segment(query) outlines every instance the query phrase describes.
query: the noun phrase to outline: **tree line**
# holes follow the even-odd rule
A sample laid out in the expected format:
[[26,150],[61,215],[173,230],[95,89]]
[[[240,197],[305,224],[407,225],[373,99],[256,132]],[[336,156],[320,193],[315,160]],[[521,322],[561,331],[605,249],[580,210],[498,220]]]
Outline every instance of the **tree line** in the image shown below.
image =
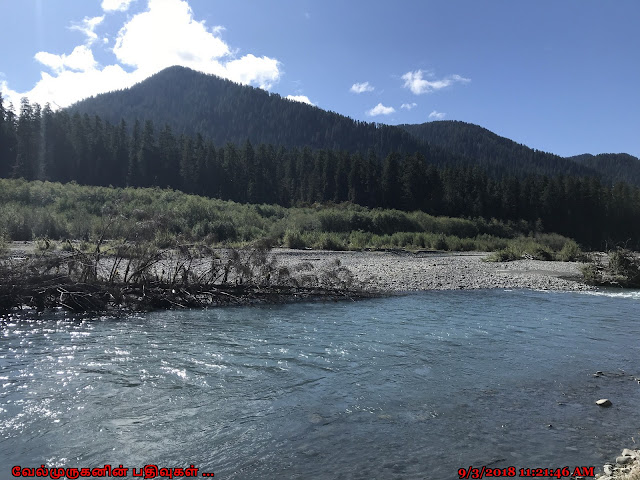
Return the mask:
[[158,129],[151,120],[137,121],[130,127],[123,120],[116,124],[86,114],[59,112],[22,100],[19,115],[4,106],[0,96],[0,176],[117,187],[166,187],[191,193],[244,203],[290,206],[349,202],[373,208],[380,207],[407,211],[420,210],[433,215],[523,221],[528,222],[532,231],[556,232],[574,238],[585,246],[598,248],[621,243],[637,249],[640,236],[640,189],[624,183],[607,184],[595,177],[528,175],[504,175],[498,178],[475,166],[433,164],[423,153],[390,153],[381,159],[372,149],[364,153],[322,149],[288,148],[267,144],[254,145],[248,140],[241,144],[215,145],[201,135],[175,134],[168,125]]

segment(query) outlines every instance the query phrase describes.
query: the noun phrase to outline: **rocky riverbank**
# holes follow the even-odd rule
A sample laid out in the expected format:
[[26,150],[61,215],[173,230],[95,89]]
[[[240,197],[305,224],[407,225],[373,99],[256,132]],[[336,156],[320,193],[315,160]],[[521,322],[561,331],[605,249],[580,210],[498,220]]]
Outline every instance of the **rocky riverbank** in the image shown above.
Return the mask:
[[[363,282],[366,288],[384,292],[394,292],[432,290],[480,289],[498,289],[577,290],[589,290],[594,288],[583,283],[581,269],[584,264],[579,262],[563,262],[532,260],[519,260],[507,262],[487,262],[486,258],[492,254],[485,252],[411,252],[399,250],[395,251],[344,251],[300,250],[275,248],[270,251],[280,265],[290,267],[309,264],[315,272],[332,268],[337,262],[351,272],[356,280]],[[36,252],[34,242],[13,242],[6,255],[16,258],[32,255]],[[214,249],[223,258],[228,249]]]
[[617,457],[615,463],[608,463],[604,465],[602,474],[596,476],[596,479],[601,480],[640,480],[640,450],[624,449],[621,455]]
[[279,263],[286,265],[307,262],[315,268],[320,269],[339,259],[341,265],[349,269],[357,280],[364,282],[368,288],[392,292],[430,290],[481,289],[514,289],[523,288],[543,290],[588,290],[593,288],[583,283],[580,268],[583,264],[578,262],[554,262],[534,260],[520,260],[508,262],[485,262],[490,253],[448,253],[391,251],[337,252],[306,250],[274,249],[273,251]]

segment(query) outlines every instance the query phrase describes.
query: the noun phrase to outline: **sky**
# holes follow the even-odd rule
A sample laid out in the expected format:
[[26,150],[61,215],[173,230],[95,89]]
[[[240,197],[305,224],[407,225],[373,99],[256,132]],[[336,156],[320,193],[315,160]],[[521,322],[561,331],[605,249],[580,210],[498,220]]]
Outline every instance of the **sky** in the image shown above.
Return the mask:
[[528,146],[564,156],[624,152],[640,156],[640,0],[560,0],[270,0],[0,0],[3,21],[0,30],[0,89],[6,105],[10,100],[18,109],[21,97],[59,109],[94,94],[128,87],[169,66],[181,65],[261,88],[363,121],[393,124],[454,120],[473,123]]

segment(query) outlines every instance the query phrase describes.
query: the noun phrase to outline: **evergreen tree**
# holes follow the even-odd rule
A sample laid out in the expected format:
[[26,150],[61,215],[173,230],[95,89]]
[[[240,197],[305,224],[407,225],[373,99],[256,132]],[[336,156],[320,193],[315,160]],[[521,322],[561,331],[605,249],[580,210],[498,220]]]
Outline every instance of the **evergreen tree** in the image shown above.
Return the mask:
[[400,209],[402,206],[402,183],[400,169],[400,165],[401,159],[399,153],[390,153],[385,159],[382,172],[381,184],[382,192],[382,206],[386,208]]
[[158,146],[158,185],[162,187],[168,187],[176,189],[180,188],[181,184],[179,179],[180,167],[180,156],[177,141],[169,125],[165,124],[159,135]]
[[157,185],[158,179],[157,159],[158,155],[155,141],[153,121],[147,120],[142,134],[139,148],[137,152],[138,180],[138,185],[143,186],[148,186]]
[[127,186],[140,186],[140,180],[139,153],[141,147],[142,137],[140,122],[136,119],[134,124],[133,131],[129,144],[128,166],[126,182]]
[[29,101],[25,96],[21,101],[20,115],[17,122],[17,149],[16,162],[13,167],[12,176],[15,178],[23,178],[29,180],[35,179],[39,159],[40,141],[40,110],[39,106],[32,106]]
[[7,177],[11,174],[12,168],[16,162],[16,148],[17,140],[15,115],[12,110],[12,106],[4,107],[2,95],[0,93],[0,177]]

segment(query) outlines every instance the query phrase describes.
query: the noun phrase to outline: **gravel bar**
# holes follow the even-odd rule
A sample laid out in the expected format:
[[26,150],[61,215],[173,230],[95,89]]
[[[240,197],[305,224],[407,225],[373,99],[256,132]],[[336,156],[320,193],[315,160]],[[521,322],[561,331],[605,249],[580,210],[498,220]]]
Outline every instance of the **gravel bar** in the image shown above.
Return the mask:
[[373,289],[394,292],[430,290],[485,289],[504,289],[569,290],[589,290],[594,288],[581,282],[582,276],[580,268],[583,264],[578,262],[561,262],[530,260],[520,260],[508,262],[488,262],[484,260],[491,254],[482,252],[451,253],[447,252],[366,251],[356,252],[352,251],[336,252],[312,250],[273,249],[280,265],[293,265],[308,261],[316,268],[321,268],[338,260],[353,273],[355,277]]

